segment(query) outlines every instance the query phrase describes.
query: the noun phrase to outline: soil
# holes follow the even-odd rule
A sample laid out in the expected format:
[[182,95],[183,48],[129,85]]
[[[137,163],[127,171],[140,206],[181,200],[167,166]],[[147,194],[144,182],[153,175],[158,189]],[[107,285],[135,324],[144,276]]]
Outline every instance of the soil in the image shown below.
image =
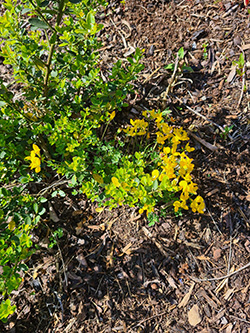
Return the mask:
[[[40,248],[27,263],[30,268],[19,290],[13,293],[13,299],[18,309],[6,325],[0,324],[0,332],[200,332],[250,332],[250,164],[249,148],[250,138],[250,115],[249,111],[250,95],[250,15],[242,2],[218,1],[194,1],[126,0],[125,4],[111,0],[106,10],[98,15],[99,22],[105,25],[99,36],[103,43],[101,51],[101,68],[105,73],[116,60],[125,58],[137,47],[145,50],[143,61],[145,68],[136,81],[137,95],[128,97],[129,106],[126,115],[133,118],[146,108],[169,108],[177,124],[188,130],[192,143],[197,148],[193,154],[195,169],[194,176],[206,204],[206,212],[202,216],[191,212],[177,218],[167,214],[153,227],[148,227],[147,219],[139,215],[137,210],[125,207],[109,212],[95,213],[94,207],[83,198],[73,197],[68,189],[66,198],[54,198],[50,205],[60,221],[44,220],[34,232],[33,240]],[[170,63],[178,63],[177,52],[182,46],[185,52],[184,62],[194,70],[178,72],[176,76],[164,67]],[[64,229],[64,235],[53,249],[48,247],[48,229]],[[244,56],[244,68],[237,72],[235,65],[242,52]],[[8,75],[8,67],[1,65],[1,75]]]

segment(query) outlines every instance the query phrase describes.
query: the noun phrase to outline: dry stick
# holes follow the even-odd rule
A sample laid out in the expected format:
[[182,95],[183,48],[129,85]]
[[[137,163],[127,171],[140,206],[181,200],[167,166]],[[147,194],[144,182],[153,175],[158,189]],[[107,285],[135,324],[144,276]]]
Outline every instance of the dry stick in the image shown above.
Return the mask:
[[159,67],[153,71],[143,82],[143,84],[144,84],[150,80],[154,75],[155,74],[161,69],[163,68],[161,67]]
[[230,235],[230,244],[229,251],[228,266],[227,272],[229,275],[230,271],[230,268],[232,256],[232,235]]
[[219,228],[211,213],[209,209],[207,207],[207,211],[208,211],[211,218],[217,229],[222,236],[222,233]]
[[[187,109],[200,117],[204,119],[221,130],[222,134],[223,133],[226,131],[222,127],[213,121],[209,119],[205,116],[201,114],[197,111],[196,111],[188,106],[184,103],[183,102],[181,99],[174,95],[173,95],[176,99],[184,105]],[[228,137],[232,140],[231,134],[230,136],[228,133]]]
[[215,281],[225,279],[230,277],[236,274],[249,267],[250,267],[250,261],[249,263],[235,271],[224,276],[215,278],[205,279],[199,279],[192,276],[190,276],[191,279],[196,282],[200,282]]
[[187,130],[188,134],[191,136],[197,141],[203,145],[210,150],[214,152],[214,151],[218,150],[218,147],[215,146],[207,142],[201,138],[197,136],[189,130]]
[[237,108],[239,108],[242,100],[245,88],[246,78],[245,71],[246,73],[246,64],[245,53],[243,49],[242,50],[241,46],[238,46],[242,52],[244,57],[244,61],[242,76],[242,85],[240,97],[237,105]]
[[157,317],[159,317],[163,315],[168,313],[168,311],[165,311],[159,314],[154,315],[150,317],[144,319],[140,321],[140,322],[133,326],[133,325],[130,326],[126,329],[133,328],[134,328],[149,320],[153,319]]

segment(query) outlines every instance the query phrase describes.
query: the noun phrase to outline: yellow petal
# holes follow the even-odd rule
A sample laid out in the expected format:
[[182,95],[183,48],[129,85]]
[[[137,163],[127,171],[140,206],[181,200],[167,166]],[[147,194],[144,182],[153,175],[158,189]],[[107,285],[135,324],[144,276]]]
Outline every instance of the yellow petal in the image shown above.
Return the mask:
[[114,110],[110,115],[109,113],[110,119],[109,117],[109,121],[112,121],[114,118],[116,114]]
[[33,144],[33,150],[35,153],[36,154],[40,157],[40,148],[35,144]]

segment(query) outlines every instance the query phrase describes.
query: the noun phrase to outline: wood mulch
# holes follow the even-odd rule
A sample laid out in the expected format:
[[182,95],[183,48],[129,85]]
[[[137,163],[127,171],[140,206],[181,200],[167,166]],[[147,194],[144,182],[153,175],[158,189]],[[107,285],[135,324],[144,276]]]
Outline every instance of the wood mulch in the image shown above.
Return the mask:
[[[249,91],[250,63],[250,17],[248,11],[241,2],[199,0],[195,1],[126,0],[126,4],[111,0],[107,10],[99,14],[98,19],[105,26],[99,37],[103,42],[101,53],[101,68],[105,73],[116,60],[127,57],[136,47],[146,50],[142,62],[146,65],[136,84],[138,93],[129,100],[128,116],[139,115],[142,109],[170,107],[177,124],[188,130],[194,147],[195,178],[206,203],[206,211],[203,216],[190,212],[178,218],[166,214],[154,227],[149,228],[147,220],[139,215],[137,210],[125,207],[96,214],[93,207],[82,198],[70,196],[70,191],[64,188],[68,195],[62,199],[54,198],[51,204],[60,222],[44,221],[52,229],[63,228],[64,235],[53,249],[48,248],[49,240],[45,223],[41,223],[34,233],[34,242],[41,247],[30,259],[28,263],[30,269],[18,291],[12,294],[18,310],[6,325],[0,324],[0,332],[202,332],[250,332],[250,159],[249,151],[250,135]],[[195,71],[180,73],[175,82],[176,86],[170,87],[172,73],[163,68],[170,63],[175,63],[177,51],[183,46],[185,51],[185,61]],[[244,54],[245,62],[242,75],[238,74],[233,64],[239,59],[240,53]],[[221,130],[233,126],[230,132],[224,135]],[[164,100],[164,91],[169,88],[169,93]],[[1,65],[2,76],[6,69]]]

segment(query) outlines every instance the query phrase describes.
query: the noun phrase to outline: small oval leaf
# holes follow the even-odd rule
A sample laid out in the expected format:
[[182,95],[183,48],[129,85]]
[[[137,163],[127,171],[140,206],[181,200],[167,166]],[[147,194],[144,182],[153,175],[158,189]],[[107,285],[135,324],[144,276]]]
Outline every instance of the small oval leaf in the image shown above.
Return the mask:
[[29,19],[29,22],[32,26],[43,29],[48,29],[49,27],[46,23],[42,21],[37,18],[33,18]]

